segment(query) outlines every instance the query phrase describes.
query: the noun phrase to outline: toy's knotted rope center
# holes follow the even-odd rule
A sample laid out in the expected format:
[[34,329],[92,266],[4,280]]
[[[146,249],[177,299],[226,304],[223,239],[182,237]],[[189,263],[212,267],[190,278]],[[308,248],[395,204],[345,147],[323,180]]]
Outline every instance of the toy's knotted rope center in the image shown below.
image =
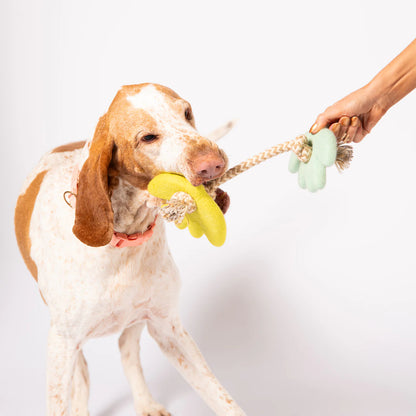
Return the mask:
[[161,207],[160,211],[160,215],[165,219],[170,222],[174,222],[176,224],[181,224],[186,214],[190,214],[196,210],[196,205],[193,199],[190,195],[185,192],[180,191],[175,193],[174,193],[169,201]]

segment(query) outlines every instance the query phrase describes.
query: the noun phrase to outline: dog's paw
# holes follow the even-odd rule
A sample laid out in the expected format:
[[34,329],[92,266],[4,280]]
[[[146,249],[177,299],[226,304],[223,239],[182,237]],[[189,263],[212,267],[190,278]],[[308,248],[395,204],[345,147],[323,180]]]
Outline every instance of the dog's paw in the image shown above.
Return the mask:
[[149,405],[142,409],[138,415],[143,416],[171,416],[171,414],[161,405],[157,403],[153,403]]

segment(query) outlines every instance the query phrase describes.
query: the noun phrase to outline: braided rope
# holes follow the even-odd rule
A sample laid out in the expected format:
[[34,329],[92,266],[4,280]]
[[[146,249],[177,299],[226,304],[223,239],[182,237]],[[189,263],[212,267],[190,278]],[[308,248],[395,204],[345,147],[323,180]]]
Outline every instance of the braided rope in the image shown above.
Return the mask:
[[[209,182],[204,185],[208,194],[214,199],[216,195],[216,189],[222,184],[236,176],[257,165],[273,157],[286,152],[293,151],[302,162],[307,163],[312,155],[312,150],[305,135],[301,135],[292,140],[274,146],[252,157],[228,170],[225,174],[218,178]],[[166,220],[178,224],[182,223],[186,213],[192,213],[197,209],[194,201],[191,196],[184,192],[176,192],[168,202],[167,200],[160,210],[160,215]]]
[[312,154],[312,149],[309,145],[306,135],[300,135],[294,139],[277,145],[270,148],[252,157],[228,170],[226,173],[219,178],[208,182],[205,186],[208,193],[213,197],[215,196],[215,190],[221,185],[227,181],[253,167],[269,159],[278,155],[292,150],[300,160],[305,163],[309,161]]
[[[208,194],[214,199],[216,195],[216,189],[221,185],[234,177],[259,164],[273,157],[286,152],[293,151],[302,163],[308,163],[312,154],[312,148],[309,144],[306,135],[300,135],[294,139],[274,146],[252,157],[228,170],[226,173],[219,178],[208,182],[204,185]],[[174,221],[177,225],[182,222],[186,213],[193,213],[196,209],[196,205],[191,196],[184,192],[176,192],[166,204],[162,206],[160,213],[162,217],[168,221]],[[336,166],[340,172],[348,167],[353,155],[352,147],[344,144],[339,144],[337,150]]]

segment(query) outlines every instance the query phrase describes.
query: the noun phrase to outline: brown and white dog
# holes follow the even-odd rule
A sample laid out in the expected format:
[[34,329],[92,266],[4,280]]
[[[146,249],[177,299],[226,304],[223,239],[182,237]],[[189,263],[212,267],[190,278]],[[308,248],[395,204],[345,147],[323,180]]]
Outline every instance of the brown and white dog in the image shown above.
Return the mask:
[[[82,352],[83,345],[90,338],[121,332],[119,343],[123,365],[132,390],[137,415],[163,416],[170,414],[153,399],[144,381],[139,355],[139,343],[142,330],[146,324],[149,332],[172,363],[217,415],[242,416],[243,412],[211,372],[194,342],[182,325],[178,314],[179,274],[167,245],[163,220],[157,216],[159,203],[146,190],[148,182],[160,172],[175,172],[183,175],[195,186],[221,175],[226,169],[227,159],[216,143],[197,134],[190,104],[168,88],[155,84],[124,86],[117,94],[105,115],[100,118],[92,141],[86,146],[81,142],[63,146],[45,155],[27,180],[17,202],[15,217],[17,241],[26,264],[38,283],[41,294],[50,311],[51,323],[48,342],[47,395],[47,416],[88,415],[89,379],[87,365]],[[140,245],[117,248],[112,243],[116,231],[126,236],[146,234],[148,239]],[[62,200],[63,192],[71,189],[75,171],[78,178],[75,210]],[[224,211],[229,203],[223,193],[218,199]]]

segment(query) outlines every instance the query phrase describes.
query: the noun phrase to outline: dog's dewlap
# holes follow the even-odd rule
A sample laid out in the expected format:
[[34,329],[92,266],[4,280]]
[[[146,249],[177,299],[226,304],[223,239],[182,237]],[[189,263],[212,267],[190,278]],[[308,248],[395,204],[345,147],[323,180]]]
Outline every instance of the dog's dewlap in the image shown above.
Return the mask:
[[203,185],[193,186],[186,178],[181,175],[170,173],[162,173],[153,178],[149,183],[148,188],[149,193],[158,198],[168,200],[177,192],[184,192],[190,195],[194,201],[197,209],[191,213],[186,213],[183,222],[178,224],[178,228],[183,229],[188,227],[190,233],[193,237],[198,238],[205,234],[210,243],[218,247],[224,244],[226,236],[226,225],[223,213],[219,207],[206,191]]

